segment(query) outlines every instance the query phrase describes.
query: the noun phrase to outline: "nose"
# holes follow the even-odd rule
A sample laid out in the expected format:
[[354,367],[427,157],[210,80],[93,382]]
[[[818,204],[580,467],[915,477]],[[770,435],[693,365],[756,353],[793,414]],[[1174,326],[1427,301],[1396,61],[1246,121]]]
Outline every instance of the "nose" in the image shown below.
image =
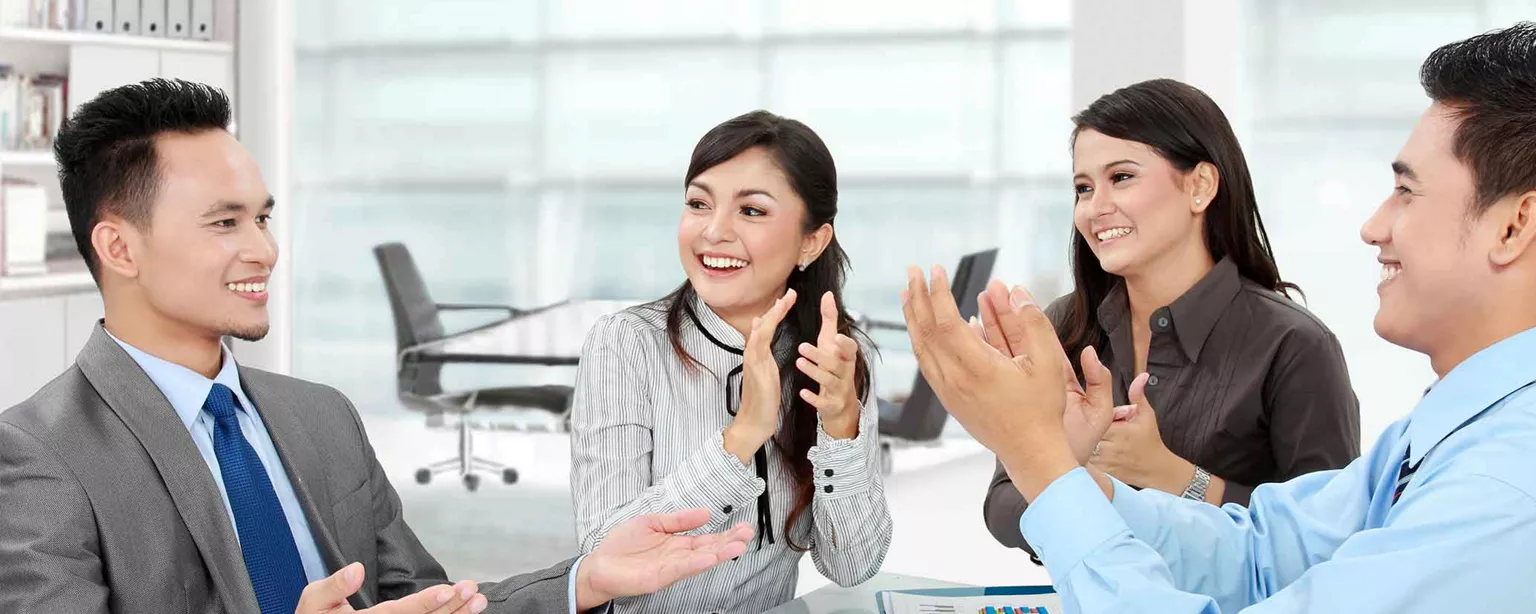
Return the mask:
[[278,248],[274,237],[267,229],[257,228],[252,232],[245,233],[245,238],[241,253],[242,261],[262,265],[269,271],[274,268],[278,257]]
[[704,230],[703,237],[711,243],[721,243],[733,241],[737,238],[734,231],[734,218],[729,209],[723,207],[715,210]]
[[1390,240],[1390,224],[1388,210],[1390,199],[1382,202],[1369,218],[1364,222],[1360,230],[1360,238],[1366,243],[1373,246],[1380,246]]

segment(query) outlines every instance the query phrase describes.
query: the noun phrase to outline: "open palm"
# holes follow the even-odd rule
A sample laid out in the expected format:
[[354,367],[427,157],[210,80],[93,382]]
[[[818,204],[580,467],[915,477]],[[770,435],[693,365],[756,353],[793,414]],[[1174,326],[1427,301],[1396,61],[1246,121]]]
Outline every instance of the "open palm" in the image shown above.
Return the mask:
[[702,508],[670,514],[654,514],[633,519],[617,526],[581,565],[580,572],[593,592],[608,599],[652,593],[741,555],[753,534],[749,526],[740,524],[723,533],[703,535],[684,535],[680,533],[698,528],[708,521],[709,512]]

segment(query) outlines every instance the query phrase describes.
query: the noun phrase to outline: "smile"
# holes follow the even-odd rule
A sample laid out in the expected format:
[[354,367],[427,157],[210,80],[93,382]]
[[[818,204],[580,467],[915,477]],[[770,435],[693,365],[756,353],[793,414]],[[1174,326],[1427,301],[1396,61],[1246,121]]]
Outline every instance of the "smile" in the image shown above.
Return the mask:
[[1129,235],[1133,230],[1128,227],[1116,227],[1098,231],[1095,236],[1101,242],[1109,241]]

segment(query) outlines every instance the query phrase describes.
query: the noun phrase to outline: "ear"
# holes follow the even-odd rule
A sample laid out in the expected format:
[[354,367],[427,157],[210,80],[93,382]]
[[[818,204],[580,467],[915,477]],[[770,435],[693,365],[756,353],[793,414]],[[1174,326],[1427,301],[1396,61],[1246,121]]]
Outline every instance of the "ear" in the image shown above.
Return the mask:
[[1496,205],[1488,210],[1485,215],[1492,217],[1497,235],[1497,241],[1489,256],[1492,263],[1498,266],[1507,266],[1515,262],[1528,251],[1536,237],[1536,191],[1530,191],[1512,198],[1513,202],[1509,205],[1502,206]]
[[834,235],[833,225],[829,224],[824,224],[804,237],[798,262],[808,264],[815,261],[822,253],[830,243]]
[[99,222],[91,229],[90,240],[98,261],[98,270],[103,273],[110,271],[119,276],[130,278],[137,278],[138,272],[135,254],[142,244],[142,233],[132,224],[121,218],[113,216]]
[[1189,173],[1190,202],[1191,212],[1197,214],[1202,213],[1208,208],[1219,191],[1220,183],[1220,172],[1212,163],[1202,161]]

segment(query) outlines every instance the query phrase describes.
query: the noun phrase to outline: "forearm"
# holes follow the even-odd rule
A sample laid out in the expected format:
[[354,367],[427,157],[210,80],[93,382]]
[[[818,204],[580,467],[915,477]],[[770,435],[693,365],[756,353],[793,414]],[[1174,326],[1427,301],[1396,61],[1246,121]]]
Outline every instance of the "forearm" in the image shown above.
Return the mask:
[[1028,506],[1023,497],[1014,486],[1000,460],[997,464],[983,504],[983,513],[986,525],[989,531],[998,542],[1006,547],[1024,549],[1033,555],[1033,550],[1024,538],[1019,527],[1019,522]]
[[878,435],[874,435],[876,416],[871,409],[865,426],[856,438],[838,438],[824,427],[818,434],[818,444],[809,451],[808,456],[812,463],[814,493],[811,510],[816,534],[812,552],[813,561],[822,574],[842,586],[851,586],[869,579],[879,570],[892,538],[893,526],[885,496],[880,472]]

